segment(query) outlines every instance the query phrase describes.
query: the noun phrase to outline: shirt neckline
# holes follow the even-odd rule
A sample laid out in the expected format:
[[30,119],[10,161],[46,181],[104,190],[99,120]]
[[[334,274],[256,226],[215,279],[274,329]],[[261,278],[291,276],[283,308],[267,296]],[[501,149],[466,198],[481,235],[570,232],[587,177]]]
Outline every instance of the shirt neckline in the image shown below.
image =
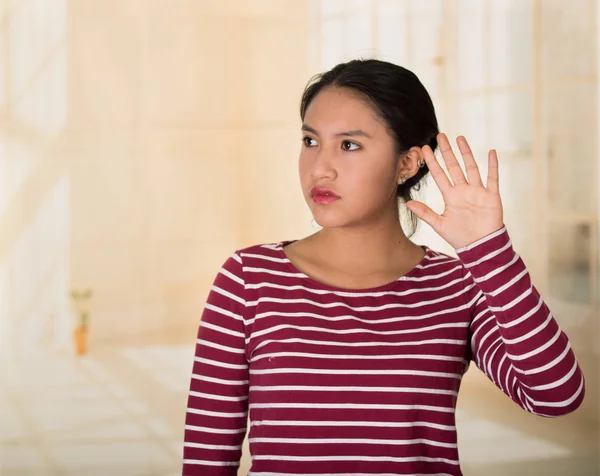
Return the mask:
[[352,294],[379,292],[388,290],[398,284],[413,276],[431,257],[433,250],[426,245],[419,245],[426,253],[419,262],[405,274],[388,283],[379,286],[367,288],[345,288],[329,285],[319,281],[307,275],[296,267],[287,256],[284,250],[284,247],[299,240],[285,240],[277,243],[276,248],[278,253],[282,259],[284,264],[295,274],[300,276],[303,280],[315,287],[326,290]]

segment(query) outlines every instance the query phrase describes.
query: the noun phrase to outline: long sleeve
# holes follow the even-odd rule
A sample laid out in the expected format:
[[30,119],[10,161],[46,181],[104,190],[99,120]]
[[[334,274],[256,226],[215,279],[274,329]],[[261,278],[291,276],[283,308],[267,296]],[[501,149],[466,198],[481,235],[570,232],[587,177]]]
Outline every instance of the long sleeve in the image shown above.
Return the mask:
[[577,409],[583,400],[585,389],[584,378],[566,335],[562,332],[552,314],[531,281],[530,276],[522,260],[513,248],[507,231],[505,227],[471,244],[456,251],[465,268],[467,299],[471,314],[470,330],[472,359],[478,367],[505,393],[526,411],[546,417],[555,417],[569,413]]
[[240,255],[236,253],[226,261],[217,276],[208,297],[200,322],[195,350],[185,423],[183,459],[183,476],[199,475],[208,476],[236,476],[240,462],[242,444],[247,430],[247,421],[249,380],[248,365],[245,352],[244,297],[244,282]]

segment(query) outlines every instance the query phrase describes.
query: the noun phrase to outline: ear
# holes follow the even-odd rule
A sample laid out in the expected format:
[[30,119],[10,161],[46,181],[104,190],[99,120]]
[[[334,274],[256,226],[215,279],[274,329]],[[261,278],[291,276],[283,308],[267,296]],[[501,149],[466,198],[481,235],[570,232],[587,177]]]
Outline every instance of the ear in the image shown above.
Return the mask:
[[407,153],[399,158],[398,170],[397,177],[397,183],[402,185],[402,177],[404,176],[406,180],[407,180],[416,175],[419,169],[419,162],[424,160],[423,153],[421,147],[415,146],[411,147]]

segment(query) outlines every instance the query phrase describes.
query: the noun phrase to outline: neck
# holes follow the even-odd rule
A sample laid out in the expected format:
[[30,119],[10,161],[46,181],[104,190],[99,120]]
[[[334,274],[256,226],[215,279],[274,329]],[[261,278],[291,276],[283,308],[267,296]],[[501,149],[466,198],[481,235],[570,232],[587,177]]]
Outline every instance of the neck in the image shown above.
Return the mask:
[[313,238],[321,251],[321,260],[340,271],[350,274],[357,274],[361,275],[365,273],[385,271],[394,263],[414,255],[417,246],[408,239],[403,231],[396,213],[394,215],[366,224],[347,227],[333,228],[325,228],[315,234]]

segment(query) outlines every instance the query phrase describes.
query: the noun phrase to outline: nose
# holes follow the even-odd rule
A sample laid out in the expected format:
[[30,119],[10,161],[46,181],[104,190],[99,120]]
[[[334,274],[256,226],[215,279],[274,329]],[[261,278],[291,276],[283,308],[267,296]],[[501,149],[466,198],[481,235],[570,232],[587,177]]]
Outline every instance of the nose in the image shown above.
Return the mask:
[[335,180],[337,177],[337,171],[336,171],[334,158],[331,152],[321,149],[315,155],[312,163],[311,176],[315,181],[328,180]]

